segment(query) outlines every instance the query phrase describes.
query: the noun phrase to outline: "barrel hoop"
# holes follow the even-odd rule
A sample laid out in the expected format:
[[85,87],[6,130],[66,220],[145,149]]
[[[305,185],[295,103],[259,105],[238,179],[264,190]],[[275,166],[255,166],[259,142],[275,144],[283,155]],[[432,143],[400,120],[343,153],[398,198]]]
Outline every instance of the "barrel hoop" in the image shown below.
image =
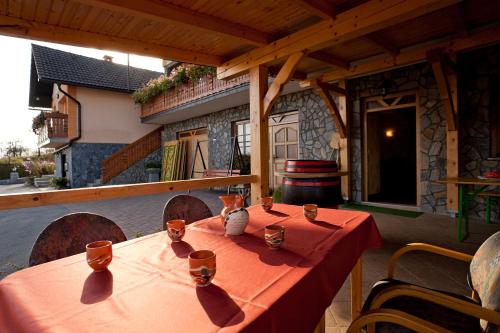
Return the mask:
[[329,165],[336,166],[337,163],[334,161],[330,161],[310,160],[288,160],[284,162],[289,166],[327,166]]
[[316,181],[312,182],[302,181],[283,180],[283,185],[302,186],[312,186],[316,187],[331,186],[337,186],[341,183],[338,181]]
[[318,168],[308,167],[304,168],[294,167],[285,167],[284,171],[287,172],[309,172],[313,173],[326,172],[336,172],[338,171],[336,167],[334,168],[331,167],[327,168]]

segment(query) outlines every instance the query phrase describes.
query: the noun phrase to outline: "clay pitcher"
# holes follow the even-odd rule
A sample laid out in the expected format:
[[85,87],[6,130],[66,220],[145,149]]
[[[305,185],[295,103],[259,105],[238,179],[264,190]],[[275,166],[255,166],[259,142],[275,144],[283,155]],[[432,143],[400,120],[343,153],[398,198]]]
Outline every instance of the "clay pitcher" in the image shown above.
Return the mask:
[[225,195],[219,196],[219,199],[223,202],[224,206],[222,210],[220,215],[221,217],[221,221],[224,225],[225,221],[225,218],[228,214],[230,212],[238,208],[239,208],[243,207],[244,203],[244,199],[242,195],[236,194],[227,194],[229,195]]

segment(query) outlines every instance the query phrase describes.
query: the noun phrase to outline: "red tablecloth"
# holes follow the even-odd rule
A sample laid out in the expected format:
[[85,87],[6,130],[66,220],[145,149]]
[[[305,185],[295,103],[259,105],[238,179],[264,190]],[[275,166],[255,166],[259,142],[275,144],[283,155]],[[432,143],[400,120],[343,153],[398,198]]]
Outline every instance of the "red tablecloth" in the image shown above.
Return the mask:
[[[92,273],[86,263],[84,254],[66,258],[17,272],[0,282],[0,332],[227,332],[311,332],[365,249],[381,246],[381,239],[373,219],[369,214],[351,211],[320,209],[317,223],[309,223],[302,217],[302,207],[275,204],[273,213],[265,213],[259,206],[249,207],[250,222],[243,236],[224,237],[219,217],[200,221],[190,226],[182,243],[172,244],[165,232],[114,245],[114,257],[108,272]],[[217,254],[217,272],[212,286],[203,288],[194,288],[188,273],[187,254],[194,249],[211,249]],[[276,251],[269,250],[264,241],[264,225],[280,224],[286,227],[284,248]]]

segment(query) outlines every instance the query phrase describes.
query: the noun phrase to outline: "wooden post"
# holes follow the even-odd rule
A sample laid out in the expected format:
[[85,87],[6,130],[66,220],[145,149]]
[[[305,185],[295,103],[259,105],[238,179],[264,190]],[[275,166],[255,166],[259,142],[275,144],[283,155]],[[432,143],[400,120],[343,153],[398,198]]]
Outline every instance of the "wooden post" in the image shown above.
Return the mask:
[[[457,75],[453,71],[446,74],[449,86],[452,104],[454,105],[455,115],[456,122],[457,122],[455,130],[447,130],[447,140],[446,144],[447,150],[446,154],[447,158],[447,177],[459,177],[459,135],[458,112]],[[458,210],[458,186],[455,184],[447,184],[447,207],[448,211],[457,212]]]
[[350,275],[351,291],[351,310],[352,322],[360,315],[362,306],[362,261],[361,257],[360,257],[353,268]]
[[[340,167],[340,171],[345,171],[350,172],[351,168],[350,167],[350,129],[349,131],[350,126],[348,106],[347,95],[341,94],[339,97],[339,111],[345,125],[346,129],[345,138],[340,138],[340,159],[341,163]],[[347,175],[341,178],[341,187],[342,197],[347,200],[351,197],[351,189],[350,174]],[[338,86],[346,91],[347,91],[346,82],[345,80],[340,80]]]
[[259,204],[260,198],[269,194],[269,133],[268,118],[265,114],[264,105],[264,98],[267,91],[268,75],[267,66],[259,65],[249,69],[250,83],[249,93],[250,105],[251,146],[251,174],[258,177],[257,182],[251,184],[251,204]]

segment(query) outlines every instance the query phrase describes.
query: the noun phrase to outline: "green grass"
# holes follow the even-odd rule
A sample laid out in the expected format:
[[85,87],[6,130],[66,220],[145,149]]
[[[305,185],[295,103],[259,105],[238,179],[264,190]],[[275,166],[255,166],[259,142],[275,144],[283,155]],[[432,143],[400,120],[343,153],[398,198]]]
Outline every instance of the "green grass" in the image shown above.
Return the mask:
[[349,203],[342,205],[342,209],[355,210],[370,212],[374,212],[387,214],[406,217],[411,218],[416,218],[423,214],[422,212],[409,211],[405,210],[396,209],[381,207],[365,205],[358,203]]

